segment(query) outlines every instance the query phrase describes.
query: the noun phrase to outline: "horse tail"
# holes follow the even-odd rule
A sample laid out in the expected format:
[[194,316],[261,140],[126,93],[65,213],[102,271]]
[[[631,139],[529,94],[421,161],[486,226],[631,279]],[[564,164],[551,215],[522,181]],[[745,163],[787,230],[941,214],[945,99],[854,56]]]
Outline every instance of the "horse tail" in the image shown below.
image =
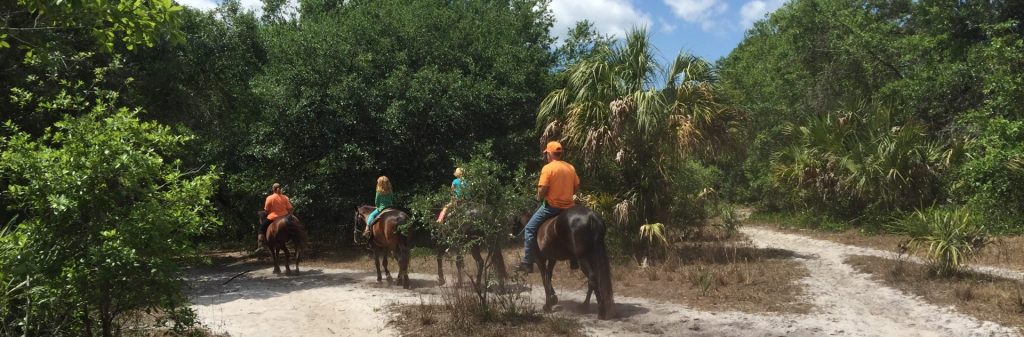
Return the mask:
[[295,245],[297,249],[304,248],[308,241],[308,234],[303,224],[293,215],[289,215],[286,223],[291,230],[292,237]]
[[610,263],[605,240],[605,228],[603,222],[593,212],[590,217],[590,220],[594,225],[590,228],[594,229],[591,258],[591,264],[597,280],[597,291],[599,302],[599,318],[604,319],[613,318],[614,300]]

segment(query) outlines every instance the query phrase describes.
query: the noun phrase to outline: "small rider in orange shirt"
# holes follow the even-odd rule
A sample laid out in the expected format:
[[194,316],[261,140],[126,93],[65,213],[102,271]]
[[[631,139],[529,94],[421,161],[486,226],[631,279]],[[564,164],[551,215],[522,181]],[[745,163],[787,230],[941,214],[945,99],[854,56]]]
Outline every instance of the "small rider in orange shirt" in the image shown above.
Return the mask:
[[563,151],[560,143],[552,141],[548,143],[544,151],[548,163],[542,168],[538,185],[536,199],[543,201],[524,229],[524,255],[518,271],[532,273],[536,253],[533,249],[533,242],[537,229],[545,220],[558,215],[561,211],[575,206],[573,196],[578,190],[580,181],[573,166],[563,160]]
[[261,219],[261,223],[258,235],[258,242],[262,245],[266,240],[265,233],[270,224],[277,219],[284,216],[290,215],[292,211],[292,205],[288,197],[283,194],[281,185],[275,182],[272,186],[272,193],[265,199],[264,208],[267,214],[265,218]]

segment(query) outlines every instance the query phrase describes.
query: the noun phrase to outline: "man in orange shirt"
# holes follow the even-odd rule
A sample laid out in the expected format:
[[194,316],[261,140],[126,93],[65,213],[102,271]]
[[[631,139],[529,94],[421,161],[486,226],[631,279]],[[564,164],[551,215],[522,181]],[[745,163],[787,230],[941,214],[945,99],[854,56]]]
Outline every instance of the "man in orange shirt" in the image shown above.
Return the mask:
[[570,164],[562,160],[563,156],[563,151],[560,143],[552,141],[548,143],[544,151],[548,163],[542,168],[538,186],[536,198],[543,202],[534,214],[524,229],[524,254],[519,271],[529,273],[533,271],[534,258],[536,253],[533,249],[533,242],[538,227],[546,220],[559,214],[561,211],[575,206],[573,196],[578,190],[580,182],[574,167]]
[[264,204],[264,209],[267,214],[265,218],[261,220],[261,225],[258,234],[258,240],[261,245],[266,241],[265,234],[267,229],[272,222],[281,217],[291,214],[292,210],[292,205],[288,197],[283,194],[281,186],[278,182],[272,185],[272,194],[267,197]]

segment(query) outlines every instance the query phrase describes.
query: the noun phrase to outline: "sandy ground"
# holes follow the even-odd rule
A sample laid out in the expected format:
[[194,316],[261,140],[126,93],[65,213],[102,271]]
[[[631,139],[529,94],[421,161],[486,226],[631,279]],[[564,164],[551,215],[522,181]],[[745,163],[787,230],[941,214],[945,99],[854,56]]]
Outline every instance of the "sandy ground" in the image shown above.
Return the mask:
[[[618,319],[603,321],[596,320],[596,307],[581,311],[578,306],[584,294],[578,291],[558,290],[563,310],[556,314],[579,318],[591,336],[947,336],[1018,336],[1016,329],[974,319],[949,308],[938,307],[879,284],[843,262],[844,256],[852,254],[892,257],[892,253],[843,245],[754,227],[741,229],[757,246],[792,250],[800,256],[798,260],[807,266],[810,276],[802,280],[808,301],[816,306],[809,315],[698,311],[687,306],[636,298],[616,297]],[[193,302],[200,319],[215,332],[224,332],[236,337],[258,336],[394,336],[398,333],[387,324],[391,317],[386,307],[393,304],[436,300],[438,289],[432,275],[410,274],[415,290],[405,290],[378,283],[370,272],[361,270],[323,269],[303,270],[302,276],[278,276],[265,264],[239,264],[191,271]],[[542,288],[538,285],[531,290],[535,303],[543,303]],[[990,268],[986,270],[1003,275],[1014,275],[1012,271]],[[251,271],[224,285],[229,278],[247,270]]]

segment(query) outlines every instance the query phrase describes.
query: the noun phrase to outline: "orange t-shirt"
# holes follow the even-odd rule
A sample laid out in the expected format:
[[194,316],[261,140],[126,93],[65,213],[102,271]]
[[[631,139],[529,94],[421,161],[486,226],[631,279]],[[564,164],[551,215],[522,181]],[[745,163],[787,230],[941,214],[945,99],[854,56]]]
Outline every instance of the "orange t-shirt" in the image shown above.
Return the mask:
[[288,197],[282,194],[274,193],[267,197],[265,203],[265,210],[267,213],[267,219],[272,221],[281,216],[289,214],[292,210],[292,206]]
[[538,185],[542,187],[548,187],[547,195],[545,196],[548,206],[563,209],[572,208],[575,204],[573,198],[573,194],[579,183],[579,179],[573,166],[567,162],[561,161],[552,161],[543,167]]

